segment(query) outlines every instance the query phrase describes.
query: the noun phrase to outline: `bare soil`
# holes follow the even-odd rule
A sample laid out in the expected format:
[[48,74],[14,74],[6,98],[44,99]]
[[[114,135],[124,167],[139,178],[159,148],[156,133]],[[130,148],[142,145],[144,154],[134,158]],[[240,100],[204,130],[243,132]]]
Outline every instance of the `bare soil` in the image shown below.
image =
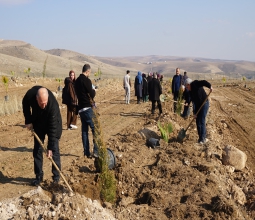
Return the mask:
[[[171,100],[163,103],[163,115],[150,115],[151,102],[136,104],[136,98],[132,89],[131,102],[128,106],[124,101],[124,92],[121,81],[106,79],[97,82],[99,88],[95,100],[97,104],[105,143],[115,153],[117,160],[117,166],[114,170],[117,181],[117,198],[115,204],[109,204],[101,201],[99,187],[99,174],[95,172],[94,159],[87,159],[83,155],[80,126],[80,119],[78,119],[78,130],[66,130],[66,108],[61,103],[61,97],[57,98],[60,105],[63,122],[63,132],[60,143],[62,171],[71,187],[75,193],[74,197],[64,197],[69,191],[62,180],[58,186],[51,185],[51,165],[45,156],[44,163],[45,178],[41,186],[44,193],[47,197],[42,197],[38,205],[35,198],[24,196],[28,192],[37,188],[29,184],[34,177],[33,168],[33,138],[30,132],[24,128],[24,118],[21,110],[15,114],[0,116],[0,210],[9,201],[14,203],[14,198],[19,198],[16,208],[8,213],[0,212],[1,219],[28,219],[102,219],[102,212],[109,213],[108,219],[236,219],[255,219],[255,190],[253,168],[255,164],[255,132],[254,128],[255,122],[254,108],[255,104],[255,82],[249,82],[249,86],[233,81],[224,85],[220,82],[211,81],[214,89],[210,97],[210,107],[207,119],[207,130],[209,142],[204,145],[198,144],[195,121],[188,130],[183,143],[177,142],[177,135],[181,128],[186,128],[192,117],[186,120],[173,113]],[[246,167],[241,171],[231,172],[228,166],[222,165],[222,151],[226,145],[232,145],[246,153],[248,157]],[[27,90],[35,84],[41,84],[55,92],[58,85],[55,81],[38,79],[34,81],[25,80],[21,82],[23,86],[11,84],[8,93],[22,98]],[[158,121],[172,123],[174,128],[168,144],[161,139],[157,125]],[[100,211],[88,214],[89,206],[94,202],[85,202],[85,198],[98,201],[105,208]],[[160,139],[160,146],[154,149],[147,146],[145,141],[151,137]],[[246,195],[246,200],[243,205],[235,196],[234,187],[238,187]],[[169,82],[163,82],[164,94],[170,89]],[[58,204],[64,204],[70,202],[70,208],[63,206],[57,209]],[[0,89],[0,97],[5,95],[3,87]],[[62,199],[55,199],[59,194]],[[53,211],[57,213],[49,216]],[[40,205],[44,202],[45,206]]]

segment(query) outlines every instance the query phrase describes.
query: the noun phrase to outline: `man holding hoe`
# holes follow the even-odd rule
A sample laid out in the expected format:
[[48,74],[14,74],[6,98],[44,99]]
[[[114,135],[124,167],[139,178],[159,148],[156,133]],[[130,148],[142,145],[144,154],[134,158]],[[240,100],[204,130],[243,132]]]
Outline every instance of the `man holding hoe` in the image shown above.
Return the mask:
[[[41,86],[35,86],[28,90],[24,97],[22,101],[23,108],[23,112],[25,119],[25,126],[30,130],[34,131],[43,143],[45,139],[46,133],[48,137],[47,154],[47,158],[52,158],[55,163],[60,171],[61,167],[59,148],[59,140],[61,136],[62,132],[62,120],[60,112],[58,103],[56,99],[51,91]],[[33,151],[34,163],[34,171],[36,178],[32,181],[32,185],[38,186],[43,179],[43,148],[40,144],[34,136],[34,147]],[[52,165],[53,183],[58,183],[60,178],[60,174],[54,165]]]

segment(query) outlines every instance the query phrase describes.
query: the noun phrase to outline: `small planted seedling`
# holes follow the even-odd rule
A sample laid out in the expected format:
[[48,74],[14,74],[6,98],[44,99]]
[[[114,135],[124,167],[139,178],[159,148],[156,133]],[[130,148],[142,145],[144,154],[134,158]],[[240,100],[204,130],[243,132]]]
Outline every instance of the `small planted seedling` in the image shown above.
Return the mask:
[[8,101],[9,98],[8,95],[9,79],[7,76],[2,76],[2,81],[4,84],[6,92],[5,99],[5,101]]
[[170,122],[168,123],[161,124],[159,120],[158,125],[158,127],[160,131],[161,135],[161,138],[167,143],[168,143],[170,134],[173,132],[173,127],[171,123]]
[[62,80],[63,79],[58,78],[54,79],[59,83],[58,90],[58,91],[62,91],[62,88],[60,84]]
[[27,69],[24,69],[24,72],[27,74],[28,78],[31,71],[31,68],[29,66]]

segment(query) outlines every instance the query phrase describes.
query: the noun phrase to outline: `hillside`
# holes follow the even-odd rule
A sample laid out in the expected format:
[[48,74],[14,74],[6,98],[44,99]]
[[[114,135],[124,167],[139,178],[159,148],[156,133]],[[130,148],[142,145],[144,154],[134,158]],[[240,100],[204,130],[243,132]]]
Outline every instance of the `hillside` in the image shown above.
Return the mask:
[[58,54],[58,50],[43,51],[25,42],[20,41],[2,40],[0,43],[0,75],[10,75],[11,70],[16,72],[16,76],[25,76],[24,69],[31,68],[30,76],[42,77],[42,74],[45,63],[46,65],[46,77],[62,78],[68,75],[68,72],[72,69],[78,74],[82,71],[82,66],[86,63],[90,63],[93,73],[97,71],[99,66],[104,76],[109,76],[121,74],[126,71],[123,68],[117,67],[102,63],[102,62],[84,55],[76,53],[76,52],[61,50],[62,52]]
[[132,57],[97,57],[95,58],[101,61],[115,66],[126,67],[130,66],[143,72],[154,72],[156,71],[166,76],[172,76],[175,72],[175,68],[178,67],[181,69],[181,73],[187,71],[190,76],[194,76],[194,78],[199,78],[198,74],[199,74],[206,78],[210,78],[212,77],[217,78],[222,78],[223,75],[233,78],[239,78],[242,76],[249,78],[253,78],[255,75],[255,62],[241,61],[220,60],[200,58],[191,58],[167,56],[155,56],[150,56],[138,57],[140,56]]
[[77,73],[80,73],[82,67],[85,63],[89,63],[92,68],[92,72],[96,72],[99,67],[105,77],[122,77],[127,69],[131,70],[131,75],[135,76],[138,70],[146,73],[153,72],[157,72],[162,74],[167,77],[172,77],[175,72],[175,68],[179,67],[182,73],[187,70],[189,76],[195,79],[222,79],[223,76],[233,78],[240,78],[244,76],[249,79],[253,79],[255,74],[255,62],[211,59],[188,57],[160,56],[156,55],[146,56],[118,57],[104,57],[90,56],[73,51],[62,49],[41,50],[26,42],[10,40],[0,40],[0,74],[10,74],[10,71],[15,71],[18,76],[24,76],[24,69],[31,67],[31,76],[42,76],[45,60],[46,62],[46,75],[49,77],[61,78],[66,76],[71,68]]

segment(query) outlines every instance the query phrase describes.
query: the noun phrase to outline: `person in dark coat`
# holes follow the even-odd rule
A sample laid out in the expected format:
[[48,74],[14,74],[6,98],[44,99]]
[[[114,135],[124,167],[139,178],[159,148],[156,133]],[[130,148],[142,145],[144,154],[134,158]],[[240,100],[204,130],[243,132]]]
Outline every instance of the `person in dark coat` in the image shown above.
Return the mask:
[[[94,124],[93,119],[95,115],[92,108],[93,106],[93,100],[96,94],[96,90],[92,87],[92,83],[89,78],[91,70],[91,68],[89,64],[85,64],[83,67],[82,72],[75,82],[75,87],[76,93],[78,100],[78,112],[80,116],[82,127],[82,139],[84,151],[84,156],[88,157],[86,158],[91,158],[91,156],[98,157],[98,147],[95,141],[95,128]],[[94,148],[93,149],[93,153],[92,156],[90,152],[89,137],[88,132],[89,130],[89,126],[92,132]]]
[[137,96],[137,104],[140,104],[140,100],[142,97],[143,81],[141,72],[139,71],[135,79],[134,87],[135,91],[135,96]]
[[143,73],[142,75],[143,79],[143,85],[142,94],[143,102],[147,102],[148,100],[148,82],[146,78],[146,74]]
[[[61,136],[62,132],[62,120],[58,103],[56,99],[51,91],[41,86],[35,86],[29,89],[22,100],[23,112],[25,119],[25,125],[29,130],[33,130],[44,143],[46,133],[48,137],[47,154],[47,158],[51,157],[61,171],[60,155],[59,150],[59,140]],[[34,147],[33,151],[34,163],[34,172],[36,176],[35,181],[34,179],[31,185],[38,186],[43,179],[43,149],[35,137],[34,140]],[[60,177],[58,170],[52,165],[53,182],[57,183],[59,181]]]
[[152,103],[152,107],[151,112],[153,115],[155,112],[155,104],[157,101],[157,105],[159,110],[159,114],[162,114],[162,107],[161,103],[160,98],[159,98],[162,93],[162,88],[160,84],[160,82],[157,78],[157,74],[155,73],[153,73],[153,77],[151,81],[148,84],[149,95],[149,99]]
[[[210,89],[210,92],[212,92],[212,88],[211,84],[207,81],[206,80],[202,80],[198,81],[198,80],[193,81],[189,78],[187,78],[185,82],[185,85],[187,89],[190,93],[191,99],[194,104],[194,115],[197,114],[197,113],[199,109],[202,105],[207,96],[207,95],[203,87],[206,87]],[[198,142],[202,144],[203,144],[209,141],[206,137],[206,117],[209,107],[209,101],[207,98],[207,100],[196,117],[196,122],[198,134],[199,137]]]
[[77,129],[76,122],[77,124],[77,120],[76,109],[78,103],[74,85],[75,83],[75,72],[71,70],[69,73],[69,77],[66,77],[64,82],[65,84],[62,95],[62,103],[67,105],[67,128],[68,130],[73,129]]
[[174,100],[173,109],[174,107],[174,112],[176,112],[177,108],[177,101],[179,96],[179,92],[182,80],[182,76],[180,74],[180,69],[178,68],[176,68],[176,76],[175,74],[172,80],[172,92]]
[[147,82],[149,83],[152,79],[152,75],[154,75],[150,72],[147,77]]
[[182,80],[181,84],[185,86],[185,82],[188,77],[187,72],[185,70],[183,77],[182,76]]

